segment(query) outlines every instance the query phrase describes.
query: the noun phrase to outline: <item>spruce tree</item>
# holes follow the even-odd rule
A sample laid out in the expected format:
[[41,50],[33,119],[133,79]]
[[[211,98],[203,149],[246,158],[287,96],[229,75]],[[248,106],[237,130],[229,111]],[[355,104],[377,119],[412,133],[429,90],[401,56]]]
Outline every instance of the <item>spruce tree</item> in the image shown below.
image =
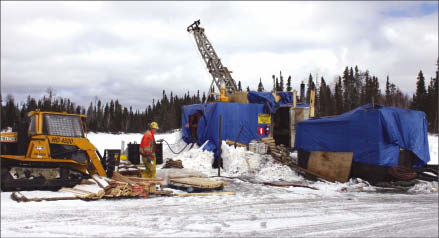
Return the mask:
[[413,97],[413,101],[412,108],[416,110],[420,110],[425,112],[426,95],[425,80],[422,70],[418,73],[417,82],[417,87],[415,95]]
[[310,103],[310,100],[311,90],[314,90],[315,89],[315,85],[313,81],[313,77],[312,77],[311,73],[310,73],[308,81],[306,93],[305,100],[306,102],[304,103]]
[[279,82],[277,77],[276,76],[275,83],[276,81],[275,86],[275,91],[280,91],[280,87]]
[[205,92],[203,92],[202,101],[203,104],[206,100]]
[[391,99],[391,94],[390,87],[389,76],[387,75],[386,83],[385,96],[386,100],[384,101],[386,101],[385,105],[388,106],[389,106],[392,104],[390,103]]
[[334,93],[335,101],[335,110],[337,115],[340,114],[342,114],[344,112],[343,99],[342,80],[340,76],[337,83],[336,81]]
[[287,86],[286,91],[290,92],[291,90],[292,92],[291,81],[291,75],[290,75],[287,80]]
[[277,85],[275,81],[275,75],[272,75],[273,85],[273,91],[272,89],[273,92],[277,90]]
[[281,70],[280,73],[280,78],[279,87],[279,91],[284,91],[284,82],[283,77],[281,73]]
[[260,92],[264,92],[264,88],[262,82],[261,83],[261,79],[260,77],[260,82],[259,82],[257,91]]

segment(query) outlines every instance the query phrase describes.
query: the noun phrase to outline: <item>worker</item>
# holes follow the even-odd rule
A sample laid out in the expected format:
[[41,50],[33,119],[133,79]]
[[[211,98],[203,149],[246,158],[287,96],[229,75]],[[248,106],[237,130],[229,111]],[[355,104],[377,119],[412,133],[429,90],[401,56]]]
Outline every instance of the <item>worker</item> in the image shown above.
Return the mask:
[[141,143],[139,147],[139,151],[142,156],[142,160],[145,166],[145,169],[141,176],[144,178],[155,178],[156,174],[156,144],[154,136],[155,132],[159,129],[157,122],[151,122],[149,125],[149,130],[146,131],[141,141]]

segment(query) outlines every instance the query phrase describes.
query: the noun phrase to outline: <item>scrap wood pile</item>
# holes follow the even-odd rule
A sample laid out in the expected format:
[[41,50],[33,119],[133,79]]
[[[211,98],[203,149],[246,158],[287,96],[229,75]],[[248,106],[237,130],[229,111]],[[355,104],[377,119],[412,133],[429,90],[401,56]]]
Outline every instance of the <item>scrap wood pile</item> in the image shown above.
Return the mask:
[[175,160],[175,161],[169,158],[166,162],[164,166],[161,168],[184,168],[181,160]]
[[127,160],[121,160],[119,165],[118,168],[117,172],[122,175],[129,176],[135,176],[140,177],[142,172],[142,169],[141,169]]
[[103,198],[113,198],[136,197],[145,198],[149,195],[172,195],[172,191],[156,191],[156,185],[160,183],[161,179],[155,178],[150,178],[128,177],[121,175],[117,172],[114,172],[112,179],[95,175],[91,179],[85,180],[72,188],[62,188],[56,192],[48,191],[29,191],[15,192],[11,194],[11,198],[19,202],[38,201],[73,200],[77,199],[90,200],[97,200]]
[[283,144],[279,145],[275,145],[275,140],[271,137],[265,137],[267,138],[262,138],[261,141],[267,145],[269,149],[269,151],[271,155],[275,161],[288,166],[292,167],[293,163],[289,155],[289,152],[287,148]]
[[125,197],[141,197],[146,198],[149,194],[162,195],[169,195],[169,193],[166,193],[156,190],[156,185],[161,183],[162,179],[154,178],[148,178],[130,177],[124,176],[118,173],[119,172],[114,172],[112,178],[113,179],[103,178],[108,181],[108,185],[102,187],[105,189],[105,193],[104,197],[110,198]]

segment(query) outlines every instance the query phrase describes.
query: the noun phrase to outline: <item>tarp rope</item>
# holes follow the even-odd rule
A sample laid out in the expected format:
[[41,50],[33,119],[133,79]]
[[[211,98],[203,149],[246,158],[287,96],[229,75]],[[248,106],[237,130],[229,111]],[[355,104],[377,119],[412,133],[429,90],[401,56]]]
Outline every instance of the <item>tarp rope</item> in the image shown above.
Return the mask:
[[166,140],[162,139],[159,141],[162,141],[166,143],[171,152],[175,154],[179,154],[184,151],[189,144],[187,142],[186,145],[178,152],[174,152],[170,146],[170,145]]

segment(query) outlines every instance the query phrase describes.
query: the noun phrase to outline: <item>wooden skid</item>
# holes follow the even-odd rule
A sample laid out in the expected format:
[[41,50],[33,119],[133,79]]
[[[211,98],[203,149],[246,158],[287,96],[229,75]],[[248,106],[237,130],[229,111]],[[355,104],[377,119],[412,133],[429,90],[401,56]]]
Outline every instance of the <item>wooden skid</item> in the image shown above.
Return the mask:
[[225,184],[221,181],[217,181],[205,178],[195,177],[188,177],[184,178],[174,178],[169,180],[170,185],[171,184],[175,183],[176,184],[184,184],[189,185],[194,187],[203,188],[217,188],[222,186]]

